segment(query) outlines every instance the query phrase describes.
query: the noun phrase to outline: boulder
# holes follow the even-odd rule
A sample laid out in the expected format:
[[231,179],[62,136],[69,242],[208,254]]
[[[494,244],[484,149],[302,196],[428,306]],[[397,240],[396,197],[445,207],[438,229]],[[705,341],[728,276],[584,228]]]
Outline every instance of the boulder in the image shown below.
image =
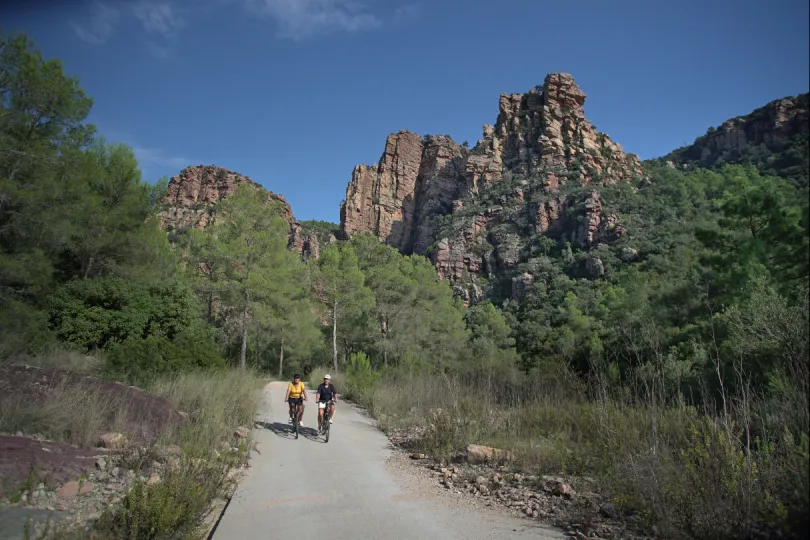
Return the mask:
[[70,481],[60,487],[57,493],[57,497],[65,499],[74,498],[80,495],[87,494],[93,490],[94,486],[91,482],[86,482]]
[[509,459],[509,453],[504,450],[481,445],[471,444],[467,448],[466,458],[468,463],[473,464],[492,463]]
[[114,432],[109,432],[100,436],[99,441],[99,446],[110,450],[119,449],[123,448],[126,443],[126,438],[123,434]]

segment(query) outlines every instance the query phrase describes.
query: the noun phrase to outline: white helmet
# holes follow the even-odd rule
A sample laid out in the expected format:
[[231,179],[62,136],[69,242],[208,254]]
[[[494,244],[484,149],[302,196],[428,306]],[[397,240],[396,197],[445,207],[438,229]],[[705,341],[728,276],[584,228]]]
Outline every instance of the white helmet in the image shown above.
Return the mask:
[[328,374],[327,373],[324,377],[324,379],[326,379],[331,380],[331,376]]

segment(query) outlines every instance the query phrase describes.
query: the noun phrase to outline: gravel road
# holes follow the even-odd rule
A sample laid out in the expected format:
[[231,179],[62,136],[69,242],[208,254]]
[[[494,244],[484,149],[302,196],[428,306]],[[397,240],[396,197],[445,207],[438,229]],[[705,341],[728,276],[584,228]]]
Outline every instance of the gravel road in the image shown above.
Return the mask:
[[302,535],[333,540],[382,539],[420,540],[430,538],[475,540],[482,539],[542,539],[563,538],[562,532],[528,520],[522,520],[487,507],[476,507],[460,503],[454,495],[437,493],[428,484],[402,469],[385,435],[377,429],[369,418],[347,403],[339,403],[330,442],[326,444],[316,432],[317,415],[313,393],[307,403],[301,436],[295,441],[287,422],[288,414],[283,398],[287,383],[271,382],[265,389],[265,399],[254,434],[258,450],[254,452],[248,473],[237,489],[214,533],[213,540],[244,540],[256,538],[290,538]]

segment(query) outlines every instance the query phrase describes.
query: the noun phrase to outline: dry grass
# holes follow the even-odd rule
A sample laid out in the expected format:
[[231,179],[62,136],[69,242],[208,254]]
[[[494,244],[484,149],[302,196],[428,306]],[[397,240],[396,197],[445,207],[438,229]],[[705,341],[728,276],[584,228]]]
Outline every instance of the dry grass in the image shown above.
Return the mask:
[[167,397],[177,409],[188,414],[190,420],[178,435],[181,447],[203,453],[215,448],[220,442],[228,438],[237,426],[251,426],[262,399],[261,389],[267,384],[252,371],[230,370],[223,372],[202,372],[180,375],[158,379],[148,388],[152,393]]
[[27,396],[19,394],[3,396],[0,400],[0,432],[43,436],[47,439],[80,447],[92,447],[96,445],[100,434],[106,432],[122,432],[144,437],[152,428],[149,419],[145,418],[141,408],[142,402],[133,400],[131,395],[114,393],[115,387],[80,384],[72,384],[68,381],[62,381],[40,398],[32,400]]
[[389,373],[373,386],[357,393],[357,385],[353,398],[365,404],[385,428],[418,428],[417,446],[420,450],[445,459],[474,442],[512,451],[512,466],[532,474],[564,474],[597,477],[603,494],[626,512],[639,512],[644,526],[667,538],[737,538],[750,536],[755,529],[797,536],[807,527],[810,484],[810,456],[807,433],[777,414],[784,407],[748,396],[745,408],[738,404],[725,421],[706,410],[684,405],[661,407],[649,402],[632,404],[606,398],[586,399],[587,393],[569,379],[545,380],[541,373],[513,384],[506,380],[469,376],[426,376]]
[[[220,447],[226,440],[232,447],[236,442],[231,433],[240,425],[251,426],[261,400],[261,389],[267,384],[250,371],[217,371],[179,375],[156,379],[148,389],[149,393],[167,398],[175,408],[188,414],[187,420],[179,427],[168,423],[155,441],[155,446],[139,453],[140,458],[149,461],[159,454],[158,445],[177,442],[184,451],[178,469],[168,468],[162,482],[153,486],[137,481],[119,506],[108,508],[89,533],[83,529],[50,531],[40,538],[66,540],[78,538],[144,540],[201,538],[200,526],[208,513],[213,498],[225,496],[233,486],[229,472],[247,457],[249,449],[244,441],[238,443],[238,452],[222,452]],[[0,400],[0,430],[43,434],[54,440],[86,446],[95,445],[100,427],[108,430],[112,427],[123,433],[137,430],[128,403],[109,398],[108,390],[63,384],[48,393],[42,401],[26,406],[7,400]]]
[[19,354],[11,356],[0,361],[46,368],[63,369],[78,373],[97,375],[102,374],[104,361],[99,353],[87,354],[71,349],[67,349],[55,344],[44,352],[36,355]]

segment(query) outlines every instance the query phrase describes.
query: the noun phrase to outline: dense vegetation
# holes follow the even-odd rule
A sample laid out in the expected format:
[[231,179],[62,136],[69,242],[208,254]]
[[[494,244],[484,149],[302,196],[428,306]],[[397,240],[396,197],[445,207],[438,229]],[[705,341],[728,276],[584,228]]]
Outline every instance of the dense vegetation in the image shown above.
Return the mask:
[[[513,449],[517,468],[594,475],[623,511],[641,513],[644,526],[656,526],[667,537],[739,537],[760,526],[795,534],[808,524],[808,261],[808,205],[795,186],[749,165],[683,172],[650,162],[645,170],[651,181],[600,188],[603,206],[616,214],[629,233],[589,251],[576,247],[550,232],[529,239],[530,256],[514,272],[531,271],[535,282],[524,298],[514,301],[506,291],[511,275],[487,288],[491,299],[466,308],[423,256],[406,256],[368,236],[323,245],[319,259],[305,262],[286,249],[290,225],[255,187],[244,185],[216,206],[213,226],[190,232],[181,249],[173,250],[154,216],[166,183],[144,183],[130,147],[106,144],[85,121],[92,102],[56,60],[44,60],[26,37],[5,39],[0,56],[0,359],[29,359],[50,350],[67,348],[103,358],[105,375],[155,385],[173,372],[243,366],[285,374],[326,364],[345,373],[347,390],[392,428],[430,423],[418,443],[433,454],[448,455],[475,441]],[[465,202],[465,209],[483,208],[502,197],[512,184],[540,185],[535,178],[512,178]],[[304,222],[304,229],[327,241],[336,226],[323,222]],[[586,261],[600,259],[603,272],[583,272]],[[587,192],[572,185],[570,196],[579,201]]]

